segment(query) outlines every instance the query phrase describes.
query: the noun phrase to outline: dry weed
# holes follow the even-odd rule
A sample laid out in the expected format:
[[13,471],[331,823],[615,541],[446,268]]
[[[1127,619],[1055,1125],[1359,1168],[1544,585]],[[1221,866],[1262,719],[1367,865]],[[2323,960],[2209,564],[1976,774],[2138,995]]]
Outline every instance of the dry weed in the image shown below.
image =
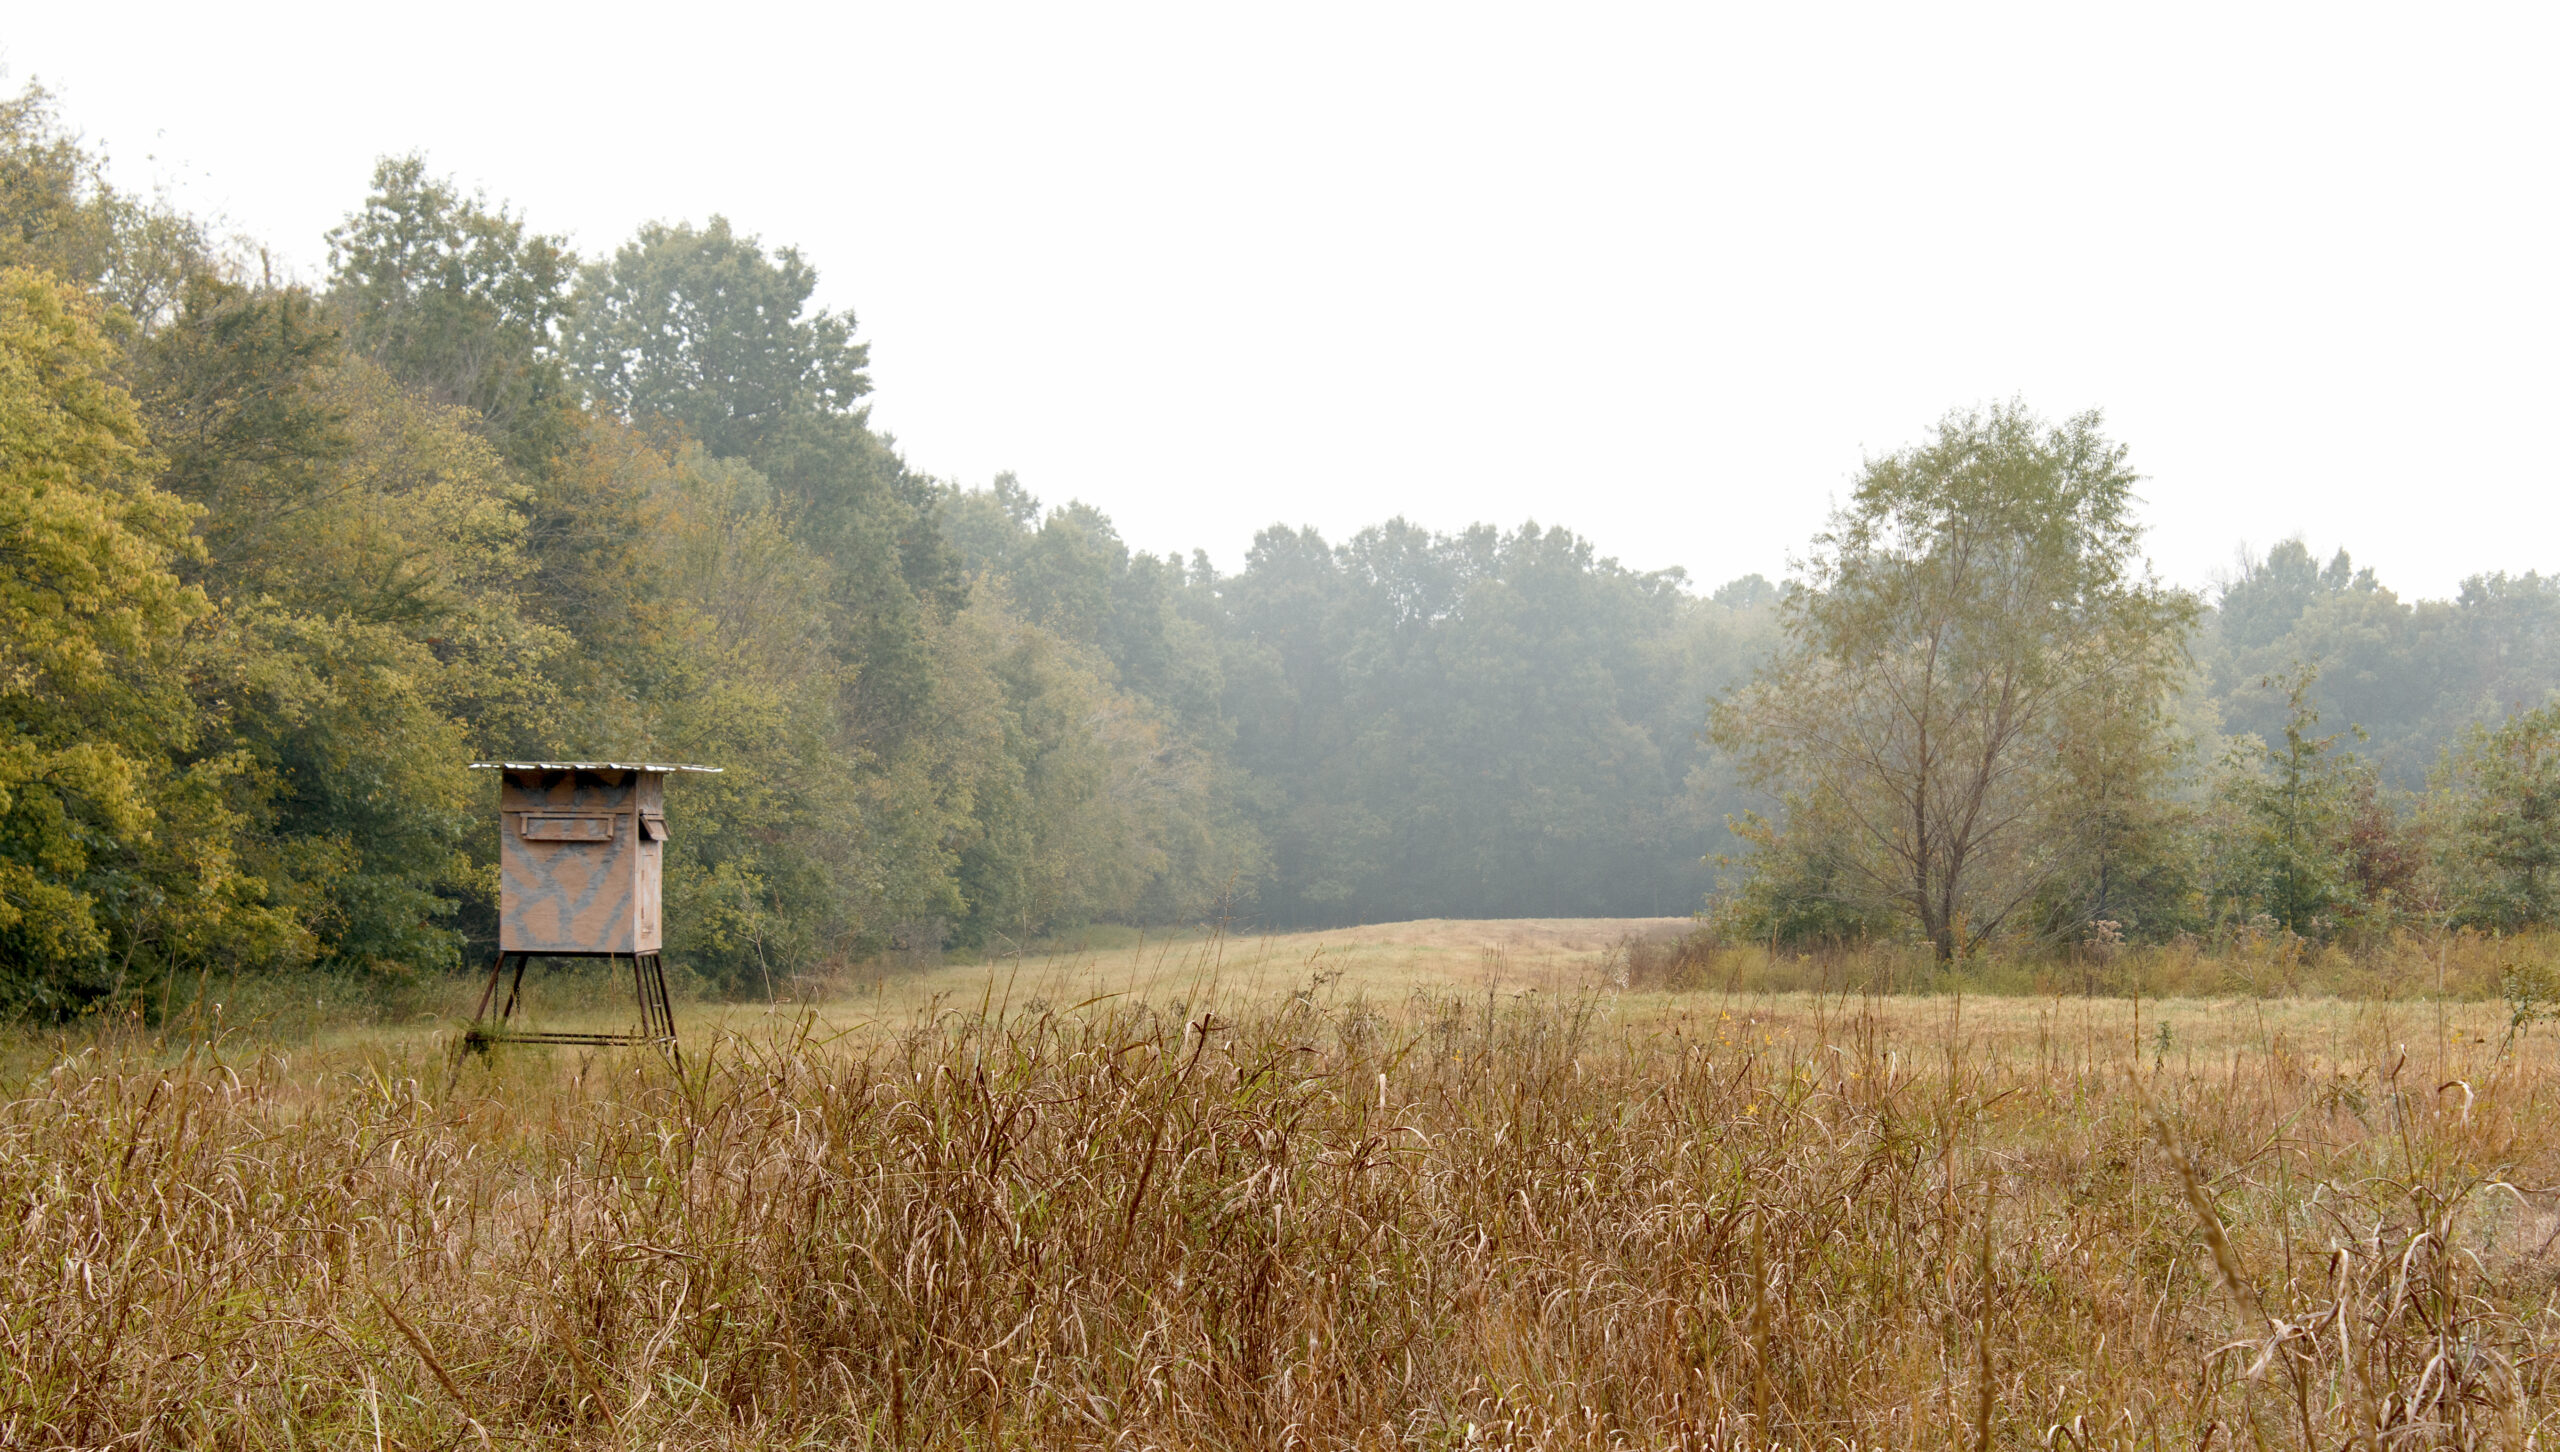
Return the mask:
[[1793,1001],[1615,1024],[1601,1003],[1473,996],[1376,1007],[1315,991],[1264,1008],[1168,1014],[1120,1000],[1032,1014],[933,1012],[900,1030],[823,1038],[814,1026],[700,1047],[688,1078],[637,1055],[474,1062],[450,1095],[436,1046],[370,1061],[108,1039],[76,1047],[0,1105],[0,1444],[12,1446],[452,1446],[1878,1447],[2522,1447],[2549,1416],[2554,1077],[2537,1042],[2422,1080],[2376,1019],[2326,1062],[2272,1039],[2223,1063],[2137,1058],[2123,1036],[1987,1036],[1959,1002]]

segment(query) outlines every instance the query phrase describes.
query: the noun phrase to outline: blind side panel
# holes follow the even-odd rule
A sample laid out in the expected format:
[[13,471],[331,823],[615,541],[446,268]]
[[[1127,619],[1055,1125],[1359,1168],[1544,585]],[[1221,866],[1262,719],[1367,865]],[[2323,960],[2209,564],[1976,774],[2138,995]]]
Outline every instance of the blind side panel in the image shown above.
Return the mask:
[[501,948],[506,951],[607,953],[643,951],[636,943],[637,854],[628,818],[623,818],[613,839],[603,842],[526,840],[511,833],[502,839],[501,882]]
[[655,952],[661,948],[661,915],[663,842],[641,834],[635,845],[635,853],[638,859],[634,888],[634,952]]
[[654,922],[644,944],[639,928],[642,872],[650,873],[648,897],[655,901],[654,861],[644,864],[639,847],[634,773],[508,772],[502,790],[500,949],[511,952],[630,953],[656,949]]
[[640,774],[634,785],[635,824],[654,821],[659,829],[654,837],[646,830],[635,831],[637,856],[635,888],[634,952],[656,952],[662,948],[662,884],[665,790],[665,775],[657,773]]

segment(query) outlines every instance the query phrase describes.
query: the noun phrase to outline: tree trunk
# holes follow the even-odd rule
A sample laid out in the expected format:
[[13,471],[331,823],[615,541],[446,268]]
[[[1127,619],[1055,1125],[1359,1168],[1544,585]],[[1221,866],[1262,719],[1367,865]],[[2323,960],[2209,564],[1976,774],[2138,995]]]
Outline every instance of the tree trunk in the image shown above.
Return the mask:
[[1956,955],[1957,947],[1954,923],[1955,916],[1950,894],[1932,894],[1924,878],[1919,892],[1915,894],[1924,934],[1932,944],[1935,959],[1941,964],[1951,963]]

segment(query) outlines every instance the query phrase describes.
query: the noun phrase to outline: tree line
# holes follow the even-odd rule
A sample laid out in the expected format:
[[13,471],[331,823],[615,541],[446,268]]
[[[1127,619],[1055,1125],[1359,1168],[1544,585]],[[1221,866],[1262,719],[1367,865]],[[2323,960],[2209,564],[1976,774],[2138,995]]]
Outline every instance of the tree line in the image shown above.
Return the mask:
[[1739,827],[1753,849],[1717,917],[1726,933],[1777,943],[1913,939],[1947,962],[1998,944],[2038,952],[2192,935],[2244,935],[2294,945],[2382,940],[2409,928],[2511,932],[2552,926],[2560,906],[2560,579],[2488,573],[2466,581],[2457,600],[2404,604],[2342,550],[2323,567],[2298,539],[2249,556],[2211,598],[2158,581],[2142,558],[2128,453],[2092,413],[2053,425],[2014,403],[1949,415],[1924,443],[1868,463],[1781,606],[1781,644],[1748,685],[1718,700],[1712,731],[1769,804]]
[[1687,912],[1705,887],[1722,814],[1698,795],[1700,703],[1749,667],[1775,594],[1756,582],[1698,599],[1677,574],[1626,571],[1569,532],[1532,526],[1441,535],[1393,521],[1335,547],[1301,529],[1264,533],[1240,573],[1129,549],[1098,510],[1042,506],[1010,476],[971,488],[917,470],[866,416],[870,363],[851,316],[818,308],[808,259],[712,220],[654,225],[592,258],[408,157],[387,159],[329,242],[325,279],[279,282],[255,251],[156,199],[118,191],[40,88],[0,105],[0,573],[0,996],[39,1014],[143,998],[175,976],[299,967],[400,979],[485,954],[494,935],[493,806],[473,758],[667,758],[727,768],[684,785],[667,866],[671,952],[712,983],[752,991],[784,974],[900,948],[1003,947],[1079,923],[1315,923],[1442,912]]
[[[2531,715],[2560,679],[2560,590],[2538,577],[2481,576],[2456,600],[2405,605],[2343,555],[2323,566],[2293,542],[2252,560],[2209,602],[2142,577],[2122,452],[2083,420],[2054,433],[2017,410],[1952,421],[1931,445],[1870,465],[1854,503],[1795,580],[1696,589],[1681,572],[1628,570],[1570,531],[1537,524],[1442,533],[1394,519],[1338,541],[1275,525],[1237,569],[1131,549],[1100,510],[1042,503],[1012,476],[970,486],[916,468],[866,414],[871,365],[852,316],[819,308],[810,261],[723,221],[655,224],[593,257],[406,157],[382,161],[311,283],[275,279],[255,249],[154,198],[119,191],[39,88],[0,104],[0,1007],[50,1015],[133,999],[192,974],[304,968],[399,980],[483,956],[494,942],[494,789],[463,767],[487,757],[692,759],[727,771],[683,784],[666,871],[671,955],[733,991],[895,949],[1004,948],[1086,922],[1317,925],[1428,916],[1687,914],[1716,897],[1733,931],[1795,939],[1916,932],[1954,953],[2002,934],[2168,933],[2266,917],[2306,933],[2418,910],[2504,924],[2540,920],[2543,867],[2498,869],[2498,793],[2549,770]],[[1846,773],[1824,745],[1885,760],[1914,641],[1935,630],[1953,724],[1932,726],[1922,784]],[[1879,811],[1923,806],[1921,840],[1897,842]],[[1948,790],[1992,813],[1949,828]],[[1937,766],[1971,754],[1970,787]]]

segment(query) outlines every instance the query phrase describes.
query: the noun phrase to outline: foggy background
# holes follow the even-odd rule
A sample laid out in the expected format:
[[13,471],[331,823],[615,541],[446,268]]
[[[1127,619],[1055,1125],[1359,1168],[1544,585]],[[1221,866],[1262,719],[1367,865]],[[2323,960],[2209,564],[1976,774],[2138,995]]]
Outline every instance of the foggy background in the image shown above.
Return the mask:
[[1465,7],[635,6],[129,6],[13,13],[2,50],[12,86],[41,79],[129,186],[153,184],[279,248],[278,264],[319,282],[326,231],[360,201],[374,157],[411,150],[595,256],[648,220],[710,216],[804,252],[873,345],[874,415],[920,469],[974,483],[1010,468],[1041,498],[1099,504],[1139,549],[1206,549],[1230,566],[1264,523],[1313,523],[1334,539],[1395,512],[1445,530],[1472,521],[1563,523],[1635,566],[1685,565],[1704,586],[1750,570],[1779,574],[1867,452],[1910,444],[1948,407],[2016,394],[2050,416],[2100,406],[2146,476],[2153,557],[2176,580],[2205,584],[2247,543],[2304,533],[2320,556],[2343,544],[2405,596],[2447,594],[2476,570],[2549,568],[2560,503],[2547,436],[2554,379],[2553,15],[2547,8],[2147,7],[2109,17],[2040,7]]

